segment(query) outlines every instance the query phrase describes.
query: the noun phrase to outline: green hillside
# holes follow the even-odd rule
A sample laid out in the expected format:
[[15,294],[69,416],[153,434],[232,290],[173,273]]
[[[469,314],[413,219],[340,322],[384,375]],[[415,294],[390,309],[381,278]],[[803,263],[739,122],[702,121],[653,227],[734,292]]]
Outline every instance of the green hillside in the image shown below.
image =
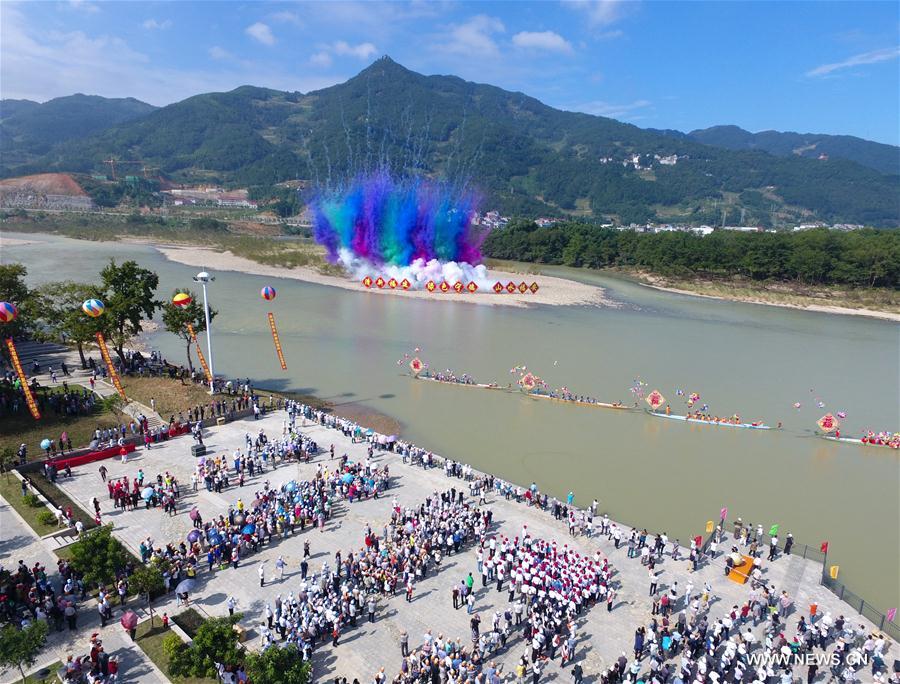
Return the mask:
[[821,155],[853,161],[885,174],[900,174],[900,148],[851,136],[771,131],[752,133],[736,126],[716,126],[689,132],[687,137],[702,143],[733,150],[761,150],[777,156],[797,155],[810,158],[817,158]]
[[[485,206],[516,214],[548,214],[627,223],[661,219],[695,223],[748,222],[769,225],[802,218],[881,225],[899,224],[898,179],[849,161],[779,157],[760,151],[732,151],[590,115],[557,110],[523,94],[461,80],[452,76],[422,76],[384,57],[345,83],[303,95],[246,86],[230,92],[197,95],[89,137],[60,143],[39,160],[28,164],[4,164],[3,175],[50,171],[101,172],[103,158],[141,159],[177,182],[213,181],[235,186],[267,186],[290,179],[306,179],[315,184],[332,183],[363,169],[385,164],[401,172],[444,176],[456,182],[471,182],[485,194]],[[677,164],[664,165],[654,158],[678,154]],[[639,153],[641,168],[621,163]]]
[[138,118],[155,110],[153,106],[132,98],[112,99],[96,96],[77,94],[70,96],[57,98],[41,104],[27,100],[0,100],[0,151],[4,168],[28,163],[47,153],[58,143],[95,134],[115,125]]

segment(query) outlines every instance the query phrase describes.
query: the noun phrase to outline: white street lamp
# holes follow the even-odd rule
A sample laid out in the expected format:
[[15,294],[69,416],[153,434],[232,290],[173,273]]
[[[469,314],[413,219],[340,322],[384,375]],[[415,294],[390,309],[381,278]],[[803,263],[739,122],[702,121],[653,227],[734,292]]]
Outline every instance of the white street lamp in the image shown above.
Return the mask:
[[210,382],[210,394],[214,394],[214,381],[215,375],[211,342],[210,313],[207,296],[207,284],[211,282],[215,281],[215,277],[209,275],[205,270],[193,277],[194,281],[200,283],[202,287],[204,300],[204,309],[206,330],[207,342],[207,349],[209,360]]

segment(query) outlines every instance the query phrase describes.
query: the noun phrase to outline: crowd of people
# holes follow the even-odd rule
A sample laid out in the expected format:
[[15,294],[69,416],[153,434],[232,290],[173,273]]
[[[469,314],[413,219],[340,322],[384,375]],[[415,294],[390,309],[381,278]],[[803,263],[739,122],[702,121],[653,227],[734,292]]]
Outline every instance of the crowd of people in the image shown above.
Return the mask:
[[[474,681],[501,682],[506,675],[493,659],[510,644],[510,640],[523,640],[527,650],[515,665],[515,673],[519,681],[528,670],[535,681],[557,657],[561,668],[572,662],[574,673],[581,672],[581,666],[573,662],[577,641],[577,619],[591,606],[604,603],[611,611],[616,594],[613,569],[599,551],[589,558],[564,545],[531,537],[526,525],[519,536],[512,539],[491,537],[478,549],[478,569],[483,587],[495,586],[498,593],[508,594],[505,609],[494,611],[487,626],[482,631],[480,615],[476,612],[470,620],[472,646],[464,648],[460,640],[445,640],[442,635],[425,634],[424,643],[411,654],[401,641],[402,660],[399,674],[392,680],[397,684],[408,684],[419,681],[462,682]],[[451,589],[454,609],[475,604],[472,574]]]
[[442,493],[435,492],[416,508],[403,508],[397,500],[392,501],[391,519],[380,535],[367,526],[362,545],[357,551],[335,554],[333,567],[325,560],[319,572],[309,575],[305,550],[301,568],[301,581],[298,594],[290,593],[284,600],[280,594],[266,607],[264,622],[259,626],[263,648],[294,644],[309,658],[315,645],[330,640],[336,647],[343,631],[356,625],[359,618],[374,622],[379,601],[402,593],[408,601],[414,600],[415,584],[439,568],[444,557],[457,553],[470,544],[482,542],[491,526],[492,512],[467,504],[462,493],[452,489]]

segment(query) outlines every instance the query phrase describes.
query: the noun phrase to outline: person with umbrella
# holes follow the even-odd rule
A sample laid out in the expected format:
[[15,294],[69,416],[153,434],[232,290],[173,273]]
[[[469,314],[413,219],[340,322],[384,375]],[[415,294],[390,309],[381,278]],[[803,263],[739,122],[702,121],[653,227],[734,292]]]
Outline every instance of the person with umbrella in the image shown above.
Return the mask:
[[136,628],[138,621],[138,615],[130,610],[124,613],[120,618],[120,623],[134,642],[136,636]]
[[196,579],[189,578],[181,581],[176,587],[176,596],[182,601],[185,606],[187,606],[189,602],[189,593],[195,589],[196,585]]

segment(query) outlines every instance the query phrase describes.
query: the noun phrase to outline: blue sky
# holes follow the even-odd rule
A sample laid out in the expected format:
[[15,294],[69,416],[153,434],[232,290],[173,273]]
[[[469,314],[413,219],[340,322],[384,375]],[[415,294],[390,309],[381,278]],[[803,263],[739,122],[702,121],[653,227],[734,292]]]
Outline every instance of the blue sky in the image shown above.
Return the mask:
[[900,142],[900,4],[893,2],[627,2],[600,0],[553,2],[330,2],[326,3],[204,2],[4,2],[0,3],[0,96],[43,100],[79,91],[113,97],[132,96],[161,106],[194,94],[249,84],[305,92],[346,80],[383,53],[418,72],[449,74],[527,93],[555,107],[604,115],[645,127],[689,129],[732,123],[753,131],[770,129],[849,134],[893,144]]

